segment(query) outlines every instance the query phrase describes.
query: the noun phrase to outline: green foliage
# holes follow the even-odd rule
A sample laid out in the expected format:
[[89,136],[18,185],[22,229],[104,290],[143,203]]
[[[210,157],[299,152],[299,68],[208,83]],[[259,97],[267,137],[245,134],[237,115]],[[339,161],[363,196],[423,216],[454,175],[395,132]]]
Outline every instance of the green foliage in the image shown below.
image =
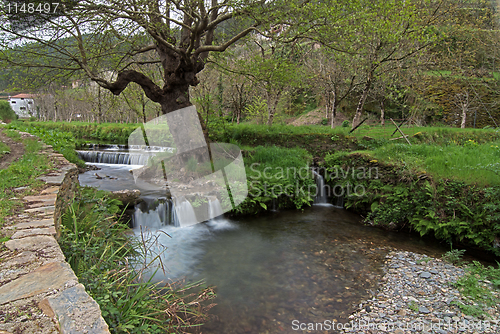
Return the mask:
[[112,333],[172,333],[183,332],[187,329],[200,323],[205,317],[199,303],[214,297],[213,289],[207,288],[187,296],[184,292],[192,286],[186,286],[179,290],[170,285],[160,286],[149,280],[143,281],[143,271],[149,269],[143,267],[145,256],[149,251],[147,242],[142,243],[130,233],[127,225],[120,221],[118,214],[120,202],[114,199],[109,199],[105,193],[91,188],[80,188],[75,200],[62,216],[62,234],[59,242],[68,262],[77,275],[80,282],[85,285],[86,289],[99,305],[103,315]]
[[82,167],[86,164],[80,159],[75,151],[76,142],[74,137],[71,133],[67,132],[63,132],[55,130],[48,130],[42,127],[39,127],[30,123],[28,126],[23,123],[11,123],[8,128],[15,129],[21,131],[30,133],[38,137],[46,144],[52,146],[54,150],[64,155],[67,160],[78,165],[78,166]]
[[9,102],[7,101],[0,100],[0,120],[1,120],[7,123],[18,118],[14,111],[11,107]]
[[261,97],[256,97],[253,102],[245,107],[245,112],[250,118],[257,119],[261,123],[259,124],[264,124],[267,113],[267,102]]
[[410,310],[415,311],[413,312],[418,312],[419,309],[417,303],[415,301],[411,301],[408,306]]
[[343,121],[341,126],[344,128],[348,128],[349,126],[349,121],[347,120],[345,120]]
[[0,158],[4,155],[9,153],[10,151],[10,147],[5,144],[1,142],[0,143]]
[[[38,153],[41,148],[41,143],[31,139],[24,140],[25,149],[25,153],[21,159],[12,163],[5,169],[0,170],[0,227],[4,222],[4,218],[15,213],[17,209],[22,207],[22,202],[11,198],[15,197],[22,197],[29,194],[43,184],[37,177],[47,172],[51,167],[46,156]],[[21,193],[18,192],[14,193],[13,189],[20,187],[30,187]]]
[[[128,124],[106,123],[99,124],[97,123],[71,122],[24,122],[28,127],[42,129],[49,131],[64,132],[71,133],[75,140],[96,142],[101,143],[128,144],[128,139],[131,133],[141,125],[137,124]],[[157,136],[165,135],[164,125],[160,125],[158,131],[152,135]],[[158,137],[164,139],[166,138],[160,137]]]
[[459,243],[477,246],[500,255],[500,250],[495,247],[496,238],[500,238],[500,186],[486,187],[486,188],[458,181],[442,179],[430,179],[426,173],[415,173],[403,163],[391,166],[380,165],[377,160],[373,160],[368,156],[364,156],[357,153],[351,154],[338,152],[325,158],[325,164],[328,168],[328,172],[333,175],[335,171],[341,168],[345,171],[362,166],[366,168],[377,166],[380,170],[376,173],[379,177],[357,177],[358,173],[346,173],[345,177],[338,173],[335,177],[330,177],[330,183],[344,186],[363,187],[365,193],[360,196],[354,195],[345,197],[345,206],[367,214],[366,220],[375,225],[397,228],[405,227],[416,231],[422,235],[431,234],[437,238],[454,244]]
[[455,265],[460,265],[462,261],[463,256],[465,252],[465,250],[464,249],[458,250],[460,249],[453,249],[447,252],[442,255],[442,259],[445,261]]
[[[236,209],[236,213],[251,214],[264,210],[271,206],[272,200],[277,200],[278,208],[294,208],[299,209],[309,204],[313,201],[316,190],[315,183],[308,165],[311,163],[311,157],[307,151],[298,148],[292,149],[287,149],[274,146],[258,146],[244,152],[244,157],[249,195]],[[309,188],[313,194],[309,193]]]
[[468,315],[479,316],[483,315],[487,317],[490,316],[484,311],[489,307],[495,306],[500,303],[500,299],[496,297],[492,292],[492,290],[500,290],[500,267],[495,268],[491,266],[486,267],[482,264],[476,261],[474,261],[465,268],[466,274],[458,279],[454,285],[466,299],[466,304],[462,303],[455,304],[460,307],[463,312]]

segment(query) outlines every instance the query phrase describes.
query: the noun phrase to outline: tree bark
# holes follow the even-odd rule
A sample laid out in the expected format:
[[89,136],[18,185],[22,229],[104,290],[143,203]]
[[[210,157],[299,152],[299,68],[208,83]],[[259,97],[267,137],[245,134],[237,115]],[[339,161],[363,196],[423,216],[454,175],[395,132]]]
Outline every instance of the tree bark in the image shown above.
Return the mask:
[[382,100],[380,101],[381,113],[380,120],[381,126],[385,126],[385,113],[384,100]]
[[273,122],[274,117],[281,94],[281,92],[276,93],[275,97],[273,99],[272,97],[272,93],[268,91],[267,93],[268,109],[268,118],[267,125],[271,126]]
[[367,98],[371,84],[372,80],[372,76],[371,73],[364,87],[360,100],[359,100],[355,115],[353,119],[352,126],[353,129],[360,121],[365,102]]
[[465,104],[462,107],[462,115],[461,124],[461,128],[464,129],[466,124],[467,107]]
[[331,93],[333,93],[333,98],[331,103],[332,107],[331,118],[331,127],[333,130],[334,126],[334,121],[336,114],[337,99],[337,95],[335,91],[335,90]]

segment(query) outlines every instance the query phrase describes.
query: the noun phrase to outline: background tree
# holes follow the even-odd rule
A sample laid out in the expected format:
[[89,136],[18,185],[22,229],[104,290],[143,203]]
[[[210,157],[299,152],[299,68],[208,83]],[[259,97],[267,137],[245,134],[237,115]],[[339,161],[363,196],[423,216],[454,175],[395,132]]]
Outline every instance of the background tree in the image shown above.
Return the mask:
[[[280,3],[258,0],[235,1],[227,0],[200,1],[196,0],[175,0],[167,1],[147,0],[138,2],[130,0],[120,2],[90,0],[77,2],[65,7],[61,5],[57,17],[48,20],[32,15],[36,24],[29,26],[18,24],[26,21],[26,17],[2,15],[0,20],[0,61],[9,66],[38,67],[50,70],[72,72],[82,71],[102,88],[118,96],[132,81],[140,86],[148,98],[160,105],[163,114],[191,105],[188,88],[199,83],[197,75],[204,67],[210,52],[223,52],[231,45],[251,32],[264,20],[272,20],[272,17],[265,17],[264,13],[277,12],[270,7]],[[215,40],[216,28],[223,23],[238,18],[249,20],[233,35]],[[162,65],[162,80],[156,82],[139,68],[153,63]],[[145,53],[154,53],[153,60],[144,60]],[[111,79],[105,76],[110,70],[115,74]],[[183,136],[179,133],[173,135],[181,140]]]

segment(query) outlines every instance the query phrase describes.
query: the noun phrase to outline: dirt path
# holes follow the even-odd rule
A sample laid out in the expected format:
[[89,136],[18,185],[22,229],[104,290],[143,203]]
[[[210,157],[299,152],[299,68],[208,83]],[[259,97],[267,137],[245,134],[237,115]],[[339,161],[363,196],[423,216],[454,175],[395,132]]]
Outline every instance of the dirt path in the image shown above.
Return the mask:
[[11,138],[6,136],[2,133],[2,129],[0,129],[0,141],[4,143],[10,147],[10,153],[4,155],[0,157],[0,169],[6,169],[10,164],[23,156],[25,150],[23,144],[15,141]]

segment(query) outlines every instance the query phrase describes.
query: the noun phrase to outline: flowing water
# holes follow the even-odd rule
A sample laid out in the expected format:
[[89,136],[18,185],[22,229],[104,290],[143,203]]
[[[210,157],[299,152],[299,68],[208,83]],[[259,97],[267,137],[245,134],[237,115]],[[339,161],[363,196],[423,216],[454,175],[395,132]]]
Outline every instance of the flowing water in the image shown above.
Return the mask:
[[[233,219],[219,218],[203,223],[180,228],[175,226],[187,226],[190,213],[188,202],[173,203],[165,198],[163,193],[146,192],[143,196],[145,201],[134,209],[134,233],[151,236],[152,253],[160,253],[166,271],[158,274],[154,279],[196,281],[202,279],[209,285],[215,285],[217,294],[216,305],[210,312],[213,318],[202,328],[202,333],[296,333],[292,327],[292,321],[308,322],[321,322],[325,320],[346,322],[349,314],[355,310],[355,305],[375,291],[377,279],[381,273],[381,263],[389,247],[437,256],[447,250],[416,237],[401,233],[393,233],[362,225],[360,216],[326,203],[321,198],[321,204],[302,210],[274,212],[265,215]],[[129,165],[96,164],[103,169],[96,171],[90,171],[80,175],[80,183],[108,190],[135,189],[135,184],[128,170],[134,167]],[[215,212],[220,208],[218,201],[211,199],[208,207]],[[97,180],[95,173],[106,177]]]

